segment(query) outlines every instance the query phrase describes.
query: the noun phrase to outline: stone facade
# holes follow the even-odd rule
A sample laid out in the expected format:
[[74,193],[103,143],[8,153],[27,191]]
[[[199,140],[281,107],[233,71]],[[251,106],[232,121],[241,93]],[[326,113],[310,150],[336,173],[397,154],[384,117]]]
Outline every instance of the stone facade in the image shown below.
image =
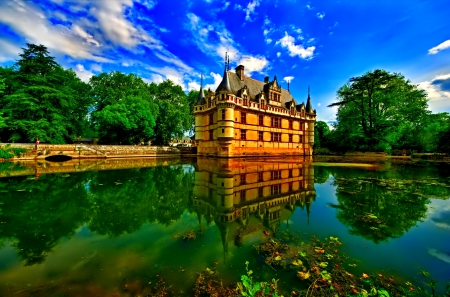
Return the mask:
[[267,76],[264,82],[258,81],[244,75],[244,66],[239,65],[234,73],[225,68],[222,81],[215,92],[208,90],[206,97],[202,87],[200,91],[199,99],[194,107],[195,123],[195,140],[198,147],[197,154],[201,156],[233,157],[275,155],[312,155],[314,139],[314,125],[316,118],[316,112],[312,108],[309,91],[306,106],[304,103],[298,104],[288,90],[282,89],[275,76],[271,82]]

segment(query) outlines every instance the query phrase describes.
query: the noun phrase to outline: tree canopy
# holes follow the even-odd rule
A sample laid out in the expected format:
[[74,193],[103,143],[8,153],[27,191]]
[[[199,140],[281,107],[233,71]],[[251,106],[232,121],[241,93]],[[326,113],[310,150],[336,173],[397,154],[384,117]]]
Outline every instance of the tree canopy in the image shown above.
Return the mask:
[[102,143],[129,144],[135,144],[141,141],[148,141],[153,135],[153,130],[155,126],[155,120],[157,116],[157,107],[152,97],[149,86],[139,77],[132,74],[125,75],[119,72],[113,72],[109,73],[102,73],[97,76],[93,76],[90,80],[91,90],[91,94],[95,100],[94,107],[92,114],[92,123]]
[[169,141],[174,138],[181,138],[185,132],[192,128],[193,116],[193,111],[190,106],[187,96],[179,85],[175,85],[170,80],[166,80],[158,85],[154,83],[150,84],[150,87],[156,103],[158,107],[159,116],[156,120],[155,133],[153,139],[154,143],[159,145],[168,144]]
[[36,138],[48,143],[69,143],[80,137],[99,137],[101,143],[118,144],[133,144],[151,140],[156,144],[168,144],[172,139],[192,130],[193,124],[193,106],[199,93],[193,90],[188,95],[179,86],[168,80],[158,84],[144,82],[142,78],[132,74],[126,74],[115,71],[92,76],[88,84],[80,80],[72,69],[63,69],[49,53],[46,47],[42,45],[27,44],[14,67],[0,67],[0,142],[34,142]]
[[75,135],[79,135],[87,120],[86,116],[89,103],[89,96],[87,96],[89,89],[88,85],[81,81],[72,70],[64,70],[49,54],[45,46],[41,45],[27,44],[27,48],[24,48],[19,60],[12,68],[3,68],[0,72],[4,81],[3,92],[0,96],[0,108],[4,123],[0,133],[2,141],[21,142],[31,142],[38,138],[45,142],[54,143],[66,143]]
[[419,129],[429,113],[427,101],[425,92],[413,85],[399,73],[390,73],[384,70],[376,70],[351,79],[337,91],[337,102],[331,104],[327,107],[338,106],[337,123],[332,136],[335,141],[334,146],[344,150],[361,150],[384,151],[392,149],[414,148],[414,133]]

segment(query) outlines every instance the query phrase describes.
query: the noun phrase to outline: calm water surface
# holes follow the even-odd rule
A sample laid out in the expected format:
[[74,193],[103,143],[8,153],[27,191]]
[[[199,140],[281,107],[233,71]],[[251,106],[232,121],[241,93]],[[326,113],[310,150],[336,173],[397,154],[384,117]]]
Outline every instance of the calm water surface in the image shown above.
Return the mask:
[[[340,250],[350,256],[349,263],[358,265],[347,269],[352,273],[373,272],[421,280],[420,270],[429,271],[442,287],[450,278],[450,171],[448,166],[436,164],[396,165],[389,163],[360,167],[308,163],[303,160],[269,160],[259,161],[199,159],[195,162],[183,161],[137,165],[142,168],[115,170],[98,170],[134,166],[107,166],[101,162],[93,163],[13,165],[1,163],[0,182],[0,296],[130,296],[143,295],[161,278],[171,285],[173,294],[188,296],[198,273],[208,267],[216,267],[226,283],[236,282],[245,271],[244,262],[248,260],[258,279],[279,278],[282,291],[296,285],[296,276],[278,274],[258,260],[253,247],[264,239],[264,230],[276,235],[298,234],[304,242],[312,235],[320,237],[337,236],[344,244]],[[67,172],[55,174],[44,174],[50,172]]]

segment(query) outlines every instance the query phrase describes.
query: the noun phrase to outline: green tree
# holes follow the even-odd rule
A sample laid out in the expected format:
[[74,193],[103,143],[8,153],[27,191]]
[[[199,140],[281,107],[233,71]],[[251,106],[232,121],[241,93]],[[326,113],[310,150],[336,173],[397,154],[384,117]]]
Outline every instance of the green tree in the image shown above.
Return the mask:
[[445,112],[444,113],[430,114],[424,120],[419,134],[416,130],[414,134],[416,138],[421,151],[430,152],[435,152],[440,150],[441,144],[440,146],[441,139],[450,128],[450,114]]
[[[1,98],[4,92],[5,86],[5,78],[2,78],[0,75],[0,98]],[[3,116],[0,112],[0,129],[1,129],[6,126],[5,122],[5,118],[3,118]]]
[[152,136],[154,132],[155,122],[157,115],[157,107],[153,98],[150,87],[139,77],[133,74],[124,74],[116,71],[108,73],[102,73],[90,79],[90,84],[92,88],[91,94],[95,100],[95,107],[92,116],[92,120],[101,142],[106,143],[112,143],[133,144],[142,141],[148,141]]
[[0,112],[4,118],[4,127],[1,131],[1,138],[8,141],[17,142],[31,142],[40,137],[42,142],[59,143],[70,142],[73,137],[80,134],[87,121],[87,112],[89,107],[88,86],[78,78],[72,70],[64,70],[49,54],[46,47],[42,45],[27,44],[27,48],[23,48],[23,52],[14,67],[10,69],[2,69],[1,73],[5,76],[5,94],[0,95]]
[[315,128],[314,135],[314,147],[317,148],[324,148],[328,146],[327,143],[327,138],[330,133],[330,130],[328,124],[323,121],[316,121],[315,123],[314,130]]
[[156,122],[155,133],[153,139],[155,144],[161,145],[165,145],[169,143],[172,138],[181,138],[185,132],[192,128],[193,116],[187,96],[179,85],[174,85],[172,81],[167,80],[157,85],[153,83],[150,85],[155,101],[158,106],[158,115]]
[[188,99],[190,113],[192,116],[191,123],[190,134],[194,134],[195,120],[193,113],[195,104],[197,103],[199,95],[200,92],[196,90],[191,90],[187,95],[187,101]]
[[334,139],[339,141],[335,146],[348,150],[366,150],[385,151],[394,148],[411,148],[415,143],[413,139],[414,134],[420,126],[425,117],[429,114],[426,96],[425,92],[413,85],[399,73],[392,74],[383,70],[376,70],[359,77],[351,78],[348,83],[341,87],[337,93],[337,102],[331,104],[327,107],[338,106],[336,130]]

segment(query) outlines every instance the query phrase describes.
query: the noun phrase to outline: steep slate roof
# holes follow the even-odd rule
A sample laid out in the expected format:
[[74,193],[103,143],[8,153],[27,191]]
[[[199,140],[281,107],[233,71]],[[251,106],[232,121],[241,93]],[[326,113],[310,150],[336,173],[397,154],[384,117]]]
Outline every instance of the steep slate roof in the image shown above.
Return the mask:
[[[226,71],[221,82],[216,90],[216,93],[222,90],[225,90],[231,93],[235,94],[246,85],[248,87],[249,97],[250,100],[255,100],[257,94],[261,93],[263,91],[265,83],[251,78],[244,75],[244,79],[242,82],[236,73],[232,71]],[[281,89],[281,97],[282,107],[286,107],[286,103],[294,101],[294,105],[297,105],[291,94],[286,89]]]

